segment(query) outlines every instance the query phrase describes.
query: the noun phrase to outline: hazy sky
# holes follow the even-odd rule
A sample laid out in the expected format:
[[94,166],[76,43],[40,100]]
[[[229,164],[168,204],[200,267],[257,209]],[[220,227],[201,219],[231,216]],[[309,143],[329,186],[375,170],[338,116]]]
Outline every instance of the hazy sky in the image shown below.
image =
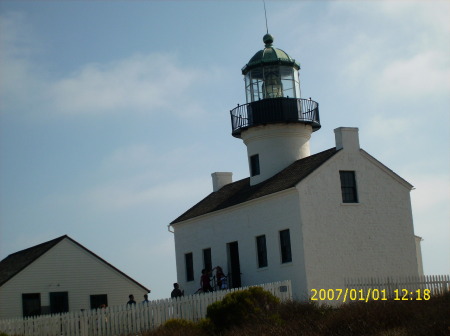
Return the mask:
[[[211,172],[232,171],[234,181],[248,176],[246,149],[242,141],[232,137],[229,110],[245,102],[242,68],[263,45],[262,38],[266,31],[262,1],[28,1],[0,1],[0,259],[20,250],[66,234],[152,290],[151,298],[167,298],[176,277],[173,235],[166,230],[169,223],[212,191]],[[422,247],[425,274],[447,274],[450,269],[450,157],[449,153],[450,69],[450,1],[271,1],[266,2],[270,32],[275,38],[274,44],[301,63],[301,95],[319,101],[322,127],[310,140],[313,154],[334,146],[334,127],[359,127],[361,147],[413,185],[412,198],[415,234],[423,237]]]

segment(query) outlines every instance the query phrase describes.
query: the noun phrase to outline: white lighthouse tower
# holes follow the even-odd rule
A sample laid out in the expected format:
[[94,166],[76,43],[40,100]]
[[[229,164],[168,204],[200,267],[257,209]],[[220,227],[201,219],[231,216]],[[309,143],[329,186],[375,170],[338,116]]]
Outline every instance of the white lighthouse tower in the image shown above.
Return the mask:
[[267,33],[263,38],[265,45],[264,49],[257,52],[243,68],[242,73],[245,77],[246,98],[247,103],[230,110],[232,123],[232,135],[243,140],[247,148],[250,176],[250,185],[255,185],[273,176],[297,160],[310,155],[309,140],[312,133],[320,128],[318,103],[309,99],[302,99],[300,94],[299,70],[301,66],[283,50],[273,47],[273,37]]

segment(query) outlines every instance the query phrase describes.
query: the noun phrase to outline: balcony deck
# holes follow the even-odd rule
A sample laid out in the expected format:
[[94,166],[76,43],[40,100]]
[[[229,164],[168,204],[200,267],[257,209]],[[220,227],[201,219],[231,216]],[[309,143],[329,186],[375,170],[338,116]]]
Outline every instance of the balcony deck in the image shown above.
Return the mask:
[[315,131],[321,128],[320,121],[318,103],[310,99],[294,98],[288,98],[283,97],[275,98],[265,99],[238,106],[230,111],[232,127],[232,136],[239,138],[242,131],[255,126],[280,123],[297,123],[310,124]]

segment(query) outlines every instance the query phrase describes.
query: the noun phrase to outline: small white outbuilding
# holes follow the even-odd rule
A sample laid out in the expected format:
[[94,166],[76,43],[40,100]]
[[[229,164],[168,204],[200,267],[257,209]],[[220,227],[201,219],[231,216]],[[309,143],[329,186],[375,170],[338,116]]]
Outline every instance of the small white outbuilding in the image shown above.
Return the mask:
[[97,308],[103,305],[118,305],[126,303],[130,294],[134,295],[136,301],[143,300],[143,295],[149,293],[148,289],[125,274],[65,234],[60,237],[10,255],[0,262],[0,319],[27,316],[32,316],[51,313],[57,313]]
[[254,55],[242,70],[245,79],[247,103],[231,110],[232,135],[243,140],[247,148],[250,177],[232,183],[232,173],[213,173],[213,192],[169,224],[175,238],[177,277],[179,283],[189,295],[199,289],[201,270],[221,266],[228,277],[229,287],[247,286],[282,280],[292,280],[294,298],[298,299],[309,297],[313,290],[345,289],[345,279],[390,276],[417,276],[420,244],[416,250],[410,195],[413,186],[359,147],[358,127],[342,127],[335,129],[335,146],[311,156],[309,143],[312,133],[320,128],[318,103],[312,100],[300,98],[299,64],[283,51],[272,46],[273,37],[268,34],[264,37],[265,48]]

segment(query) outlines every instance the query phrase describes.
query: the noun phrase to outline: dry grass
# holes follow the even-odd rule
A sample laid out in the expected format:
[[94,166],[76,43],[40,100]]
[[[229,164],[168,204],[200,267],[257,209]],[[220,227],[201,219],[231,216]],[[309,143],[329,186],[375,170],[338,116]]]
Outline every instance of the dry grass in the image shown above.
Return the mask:
[[142,336],[225,336],[291,336],[295,335],[314,336],[334,335],[339,336],[365,335],[370,336],[450,335],[450,292],[443,296],[433,297],[428,301],[386,301],[358,302],[346,304],[336,308],[310,303],[291,302],[283,303],[274,308],[273,314],[278,314],[279,318],[274,322],[273,318],[267,320],[263,318],[251,320],[238,327],[231,326],[227,329],[213,332],[210,323],[204,321],[197,323],[173,322],[158,329],[144,334]]

